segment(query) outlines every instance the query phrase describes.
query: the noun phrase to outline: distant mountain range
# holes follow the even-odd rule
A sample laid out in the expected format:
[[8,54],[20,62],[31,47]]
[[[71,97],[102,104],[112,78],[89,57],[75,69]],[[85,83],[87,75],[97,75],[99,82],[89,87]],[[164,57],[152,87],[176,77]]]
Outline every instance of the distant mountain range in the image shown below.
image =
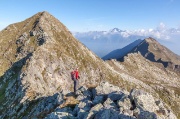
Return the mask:
[[127,30],[123,30],[116,28],[114,28],[108,31],[99,31],[81,32],[73,32],[74,37],[75,37],[79,40],[100,57],[103,57],[112,51],[118,49],[120,49],[131,43],[135,41],[135,40],[142,39],[142,40],[148,37],[152,37],[158,40],[158,42],[159,42],[170,49],[177,54],[179,54],[180,56],[180,49],[178,45],[180,36],[180,29],[176,29],[172,28],[173,29],[168,29],[160,27],[161,28],[153,29],[143,30],[145,29],[131,31]]

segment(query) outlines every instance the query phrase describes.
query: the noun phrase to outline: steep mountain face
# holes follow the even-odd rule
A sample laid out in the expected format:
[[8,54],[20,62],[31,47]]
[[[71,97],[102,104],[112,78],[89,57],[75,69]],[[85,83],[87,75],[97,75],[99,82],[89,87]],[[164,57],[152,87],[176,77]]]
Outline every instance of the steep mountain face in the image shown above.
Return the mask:
[[[97,94],[95,93],[98,89],[94,90],[93,88],[103,81],[107,81],[117,86],[122,88],[124,95],[127,89],[129,91],[133,88],[143,89],[151,94],[155,97],[160,99],[159,95],[154,88],[142,81],[124,71],[120,72],[109,65],[95,55],[87,48],[84,45],[74,38],[67,28],[55,18],[47,12],[40,12],[24,21],[10,25],[0,32],[0,62],[1,66],[0,71],[0,118],[4,119],[9,118],[13,119],[30,118],[49,118],[48,114],[58,113],[59,106],[63,110],[66,110],[69,106],[71,109],[71,104],[63,108],[65,100],[63,97],[73,91],[73,82],[70,77],[70,73],[74,68],[79,67],[80,77],[79,84],[88,87],[89,90],[82,90],[83,94],[78,94],[79,98],[76,104],[80,101],[84,104],[83,101],[87,96],[89,102],[95,100],[95,102],[99,100],[99,97],[95,98],[95,96],[99,96],[104,99],[99,103],[104,103],[106,98],[113,91],[106,93],[101,93]],[[136,113],[136,116],[147,113],[156,117],[158,109],[159,110],[164,111],[162,118],[167,115],[174,117],[173,112],[169,107],[165,107],[166,104],[163,104],[162,110],[158,107],[157,110],[146,110],[146,107],[141,110],[141,112]],[[105,85],[99,92],[110,89],[113,85]],[[91,110],[85,110],[92,113],[96,110],[96,102],[88,108],[95,107]],[[78,118],[75,110],[73,114],[73,118]],[[135,118],[131,110],[129,115]],[[119,116],[129,117],[123,113]],[[137,103],[135,107],[142,108]],[[112,102],[108,98],[107,103]],[[106,108],[105,103],[102,108]],[[155,105],[155,101],[151,104]],[[135,105],[133,103],[129,106]],[[88,93],[90,89],[91,93]],[[115,100],[114,103],[118,103]],[[111,104],[107,104],[108,107]],[[130,109],[128,106],[128,112]]]
[[[46,12],[41,12],[22,22],[17,23],[9,26],[0,32],[0,47],[1,51],[0,60],[1,65],[0,72],[1,75],[0,80],[0,114],[2,118],[15,118],[20,117],[27,116],[27,112],[29,112],[36,108],[37,104],[41,101],[40,98],[44,97],[51,96],[63,90],[64,93],[73,89],[73,82],[70,77],[70,73],[74,68],[78,67],[80,71],[81,80],[79,85],[97,85],[98,82],[105,79],[113,82],[116,79],[123,79],[108,69],[108,65],[102,62],[102,60],[96,56],[77,40],[73,37],[66,27],[50,14]],[[17,115],[17,111],[19,112]]]
[[[142,55],[143,56],[147,59],[153,62],[163,63],[161,64],[163,64],[165,68],[170,68],[174,70],[180,71],[180,56],[179,56],[175,54],[167,48],[164,46],[163,46],[154,39],[152,38],[148,38],[143,41],[143,42],[139,44],[133,49],[132,50],[130,53],[135,53],[140,52]],[[124,58],[120,59],[123,60],[123,59]]]

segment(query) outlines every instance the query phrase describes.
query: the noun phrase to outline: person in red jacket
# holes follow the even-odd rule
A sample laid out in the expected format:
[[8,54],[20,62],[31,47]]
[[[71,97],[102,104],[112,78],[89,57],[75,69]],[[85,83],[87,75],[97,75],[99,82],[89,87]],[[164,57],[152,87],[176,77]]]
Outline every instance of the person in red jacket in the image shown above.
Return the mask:
[[76,91],[78,83],[78,79],[80,79],[78,69],[77,67],[76,70],[74,72],[74,80],[73,78],[74,84],[74,93],[76,93]]

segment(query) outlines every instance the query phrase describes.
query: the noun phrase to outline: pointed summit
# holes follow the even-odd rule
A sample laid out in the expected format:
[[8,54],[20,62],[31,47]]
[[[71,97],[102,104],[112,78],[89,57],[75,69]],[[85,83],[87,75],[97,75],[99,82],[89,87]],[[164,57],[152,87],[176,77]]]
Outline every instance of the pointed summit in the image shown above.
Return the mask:
[[175,68],[179,68],[180,62],[180,56],[177,55],[164,46],[159,43],[159,42],[154,39],[150,37],[145,39],[133,49],[132,50],[130,53],[135,53],[140,52],[142,56],[149,60],[153,62],[158,62],[163,64],[165,68],[166,67],[170,67],[174,69]]
[[116,33],[122,32],[123,31],[117,28],[114,28],[109,32]]
[[[57,19],[53,16],[47,12],[39,12],[33,16],[21,22],[10,25],[0,32],[0,62],[1,66],[0,71],[0,117],[3,118],[22,118],[22,117],[26,118],[41,117],[42,112],[46,110],[45,106],[43,109],[36,110],[39,106],[42,100],[46,102],[44,97],[52,96],[60,92],[60,91],[67,92],[71,90],[73,86],[73,81],[71,80],[70,73],[75,68],[79,67],[79,73],[81,77],[79,85],[96,85],[102,80],[122,80],[117,75],[117,73],[113,73],[106,64],[85,46],[72,36],[68,29]],[[59,103],[56,99],[55,101],[56,105],[50,105],[48,114],[51,109]],[[17,109],[19,113],[17,115]]]
[[48,44],[57,42],[63,36],[72,37],[71,33],[69,31],[60,21],[50,14],[48,12],[44,11],[45,12],[40,12],[25,20],[24,21],[13,24],[10,25],[0,32],[0,43],[1,41],[0,48],[1,48],[0,59],[1,62],[5,63],[1,64],[2,68],[0,70],[0,75],[2,75],[4,71],[5,71],[15,62],[26,56],[28,53],[32,53],[40,46],[46,43]]

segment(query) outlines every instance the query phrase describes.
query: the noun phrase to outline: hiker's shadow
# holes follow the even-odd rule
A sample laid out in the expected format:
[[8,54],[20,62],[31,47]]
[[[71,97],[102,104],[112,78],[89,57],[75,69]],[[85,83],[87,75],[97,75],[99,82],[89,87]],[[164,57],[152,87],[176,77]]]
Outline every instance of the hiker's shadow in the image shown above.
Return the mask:
[[74,97],[78,96],[73,92],[70,92],[65,95],[67,97],[73,96]]

